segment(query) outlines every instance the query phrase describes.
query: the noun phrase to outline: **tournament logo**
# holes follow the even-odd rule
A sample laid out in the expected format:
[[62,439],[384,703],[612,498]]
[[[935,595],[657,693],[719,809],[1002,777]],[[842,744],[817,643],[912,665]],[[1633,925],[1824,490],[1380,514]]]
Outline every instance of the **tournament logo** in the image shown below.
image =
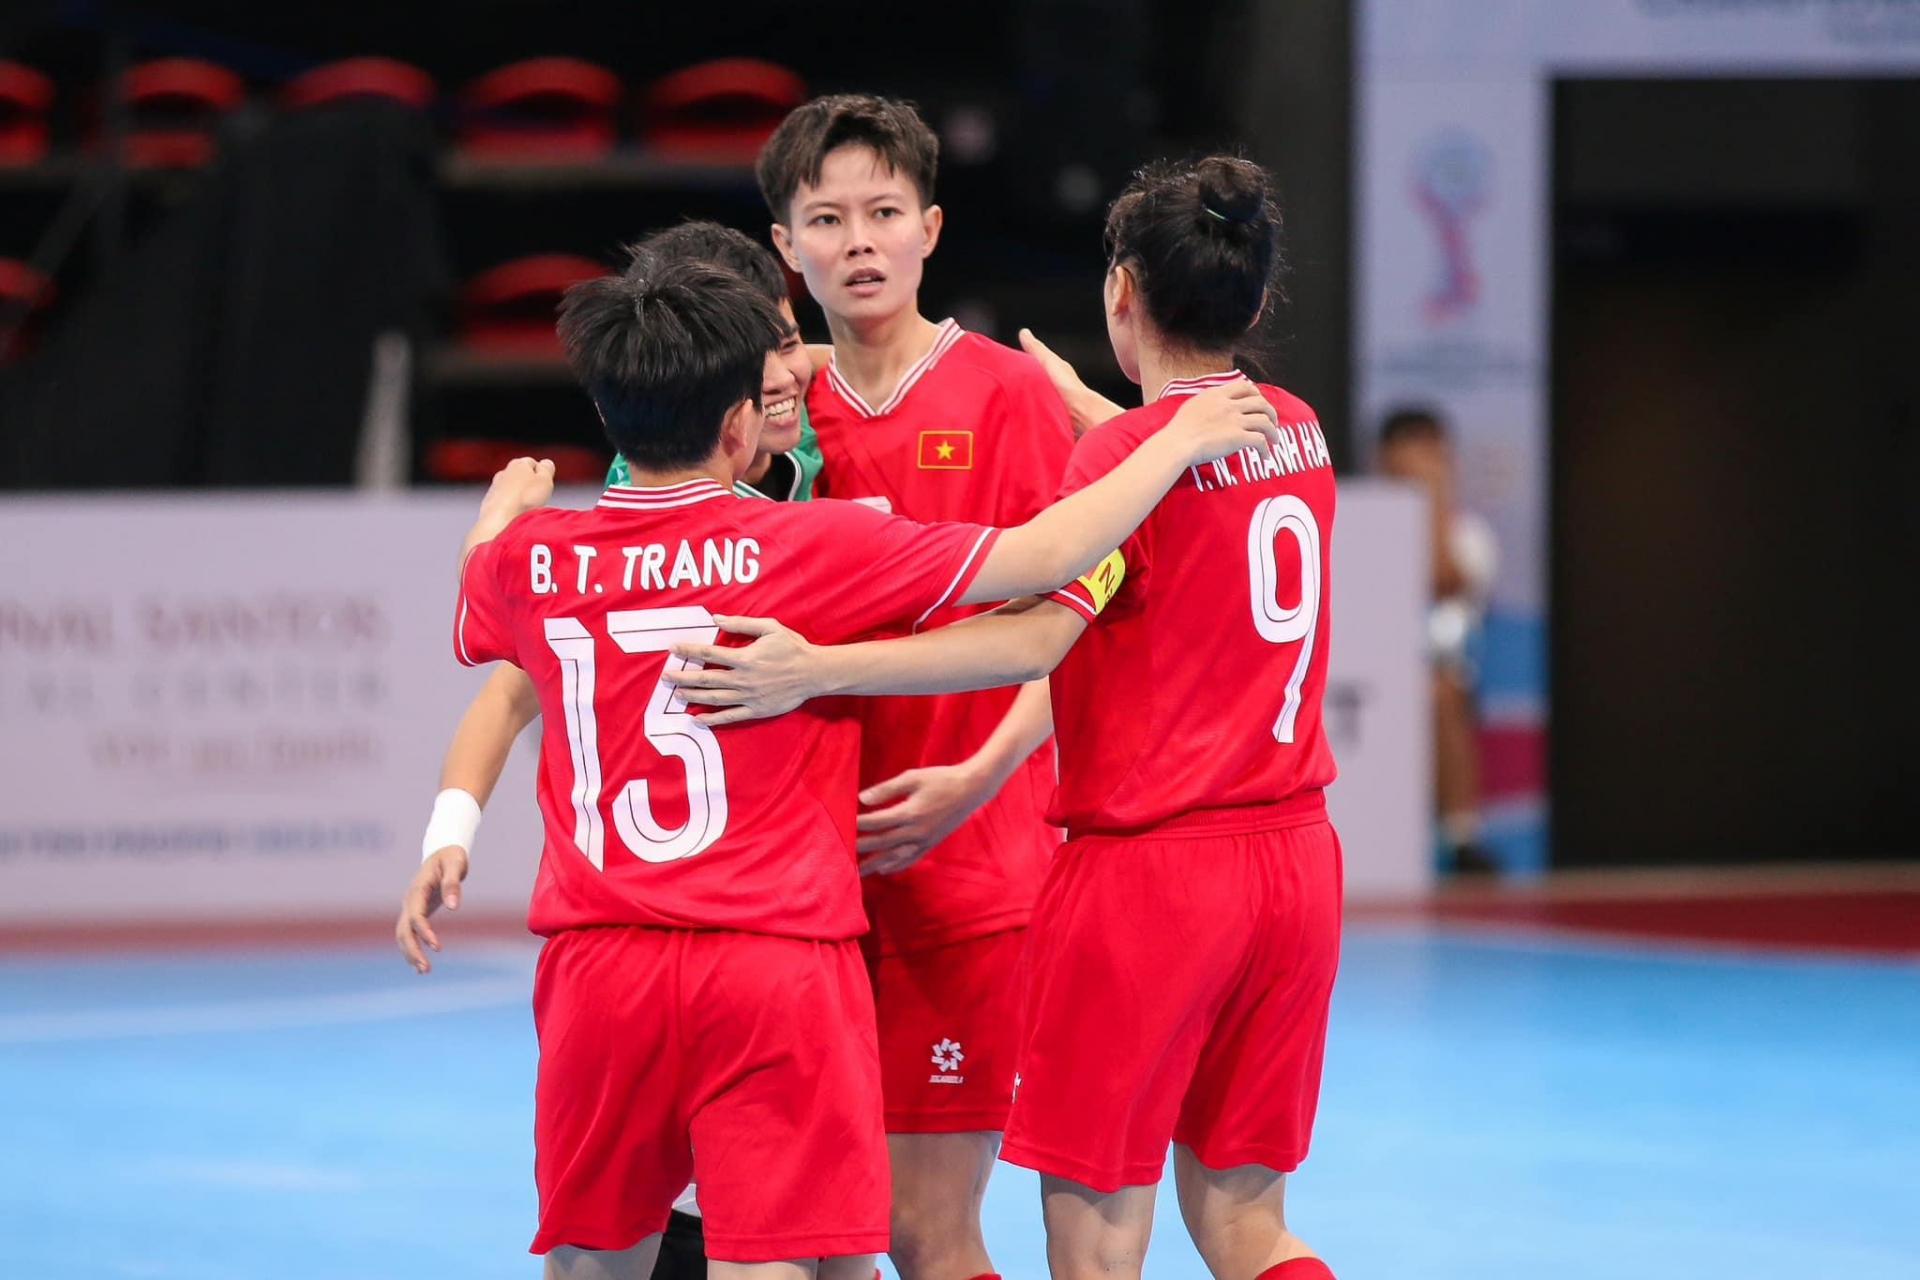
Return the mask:
[[1472,313],[1481,299],[1481,278],[1474,261],[1470,224],[1487,207],[1492,177],[1492,154],[1482,142],[1466,132],[1451,128],[1431,138],[1417,153],[1413,196],[1416,206],[1432,226],[1439,253],[1439,272],[1424,296],[1424,313],[1429,324],[1446,324]]

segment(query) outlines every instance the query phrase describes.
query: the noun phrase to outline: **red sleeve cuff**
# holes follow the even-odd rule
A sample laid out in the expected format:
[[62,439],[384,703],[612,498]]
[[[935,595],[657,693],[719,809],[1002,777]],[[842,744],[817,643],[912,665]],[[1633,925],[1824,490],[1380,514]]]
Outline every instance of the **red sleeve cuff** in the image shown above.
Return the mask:
[[934,612],[955,602],[970,588],[983,568],[989,553],[1003,531],[998,528],[984,528],[967,550],[956,571],[952,583],[937,601],[915,620],[913,628],[916,632]]
[[1082,584],[1077,581],[1048,594],[1047,598],[1072,608],[1092,622],[1098,620],[1099,610]]

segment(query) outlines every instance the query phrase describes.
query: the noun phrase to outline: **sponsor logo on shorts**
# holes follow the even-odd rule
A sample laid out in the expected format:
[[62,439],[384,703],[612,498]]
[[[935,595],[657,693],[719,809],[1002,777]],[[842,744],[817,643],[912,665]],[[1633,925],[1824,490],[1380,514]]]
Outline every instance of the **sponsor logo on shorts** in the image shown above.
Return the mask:
[[938,1084],[964,1084],[965,1077],[956,1073],[966,1057],[960,1043],[949,1038],[944,1038],[932,1046],[931,1062],[938,1068],[940,1073],[931,1075],[928,1082]]

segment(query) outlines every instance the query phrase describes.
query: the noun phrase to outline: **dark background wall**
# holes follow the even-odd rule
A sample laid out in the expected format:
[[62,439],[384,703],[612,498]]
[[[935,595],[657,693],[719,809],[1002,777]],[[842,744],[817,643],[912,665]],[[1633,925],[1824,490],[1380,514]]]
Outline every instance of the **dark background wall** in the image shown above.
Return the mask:
[[1556,862],[1580,864],[1889,858],[1907,852],[1920,799],[1920,755],[1910,745],[1920,692],[1909,641],[1920,618],[1920,359],[1911,295],[1920,278],[1920,83],[1800,81],[1568,82],[1557,91],[1552,784]]
[[[711,7],[586,0],[470,0],[464,3],[107,4],[72,1],[15,6],[0,18],[0,54],[47,70],[61,86],[54,117],[56,153],[72,160],[100,121],[98,87],[117,64],[173,54],[209,58],[243,74],[254,98],[225,128],[228,156],[279,143],[271,93],[282,80],[323,61],[373,52],[399,58],[430,72],[448,96],[495,65],[543,53],[579,55],[615,70],[630,89],[622,124],[637,125],[639,91],[657,76],[709,57],[755,55],[795,68],[815,92],[863,89],[913,98],[946,141],[939,195],[949,227],[926,279],[924,306],[1010,342],[1023,324],[1046,336],[1117,400],[1137,395],[1113,369],[1099,313],[1100,225],[1106,203],[1144,159],[1237,145],[1278,170],[1288,217],[1291,303],[1277,313],[1260,366],[1314,401],[1344,454],[1350,21],[1345,0],[988,0],[953,9],[882,10],[849,0]],[[440,170],[431,187],[446,264],[419,359],[413,413],[417,446],[451,434],[597,446],[597,423],[560,372],[476,366],[438,345],[451,327],[459,282],[506,259],[542,251],[610,259],[624,241],[687,216],[711,217],[760,233],[769,221],[747,170],[696,181],[481,182]],[[204,175],[139,175],[83,192],[72,172],[0,176],[0,255],[24,258],[54,246],[62,312],[126,276],[128,258],[207,193]],[[228,468],[181,466],[160,482],[248,483]],[[55,469],[56,484],[84,481],[87,469]],[[451,126],[444,106],[431,123],[446,137]],[[802,304],[803,325],[820,337],[818,319]],[[315,483],[340,483],[344,475],[315,472]]]

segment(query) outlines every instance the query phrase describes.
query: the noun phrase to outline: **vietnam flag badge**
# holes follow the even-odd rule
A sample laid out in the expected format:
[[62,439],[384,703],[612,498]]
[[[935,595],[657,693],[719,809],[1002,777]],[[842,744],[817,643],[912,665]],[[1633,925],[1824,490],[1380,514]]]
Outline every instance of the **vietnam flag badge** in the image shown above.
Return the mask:
[[924,470],[971,470],[974,464],[973,449],[973,432],[965,430],[929,430],[919,434],[918,467]]

